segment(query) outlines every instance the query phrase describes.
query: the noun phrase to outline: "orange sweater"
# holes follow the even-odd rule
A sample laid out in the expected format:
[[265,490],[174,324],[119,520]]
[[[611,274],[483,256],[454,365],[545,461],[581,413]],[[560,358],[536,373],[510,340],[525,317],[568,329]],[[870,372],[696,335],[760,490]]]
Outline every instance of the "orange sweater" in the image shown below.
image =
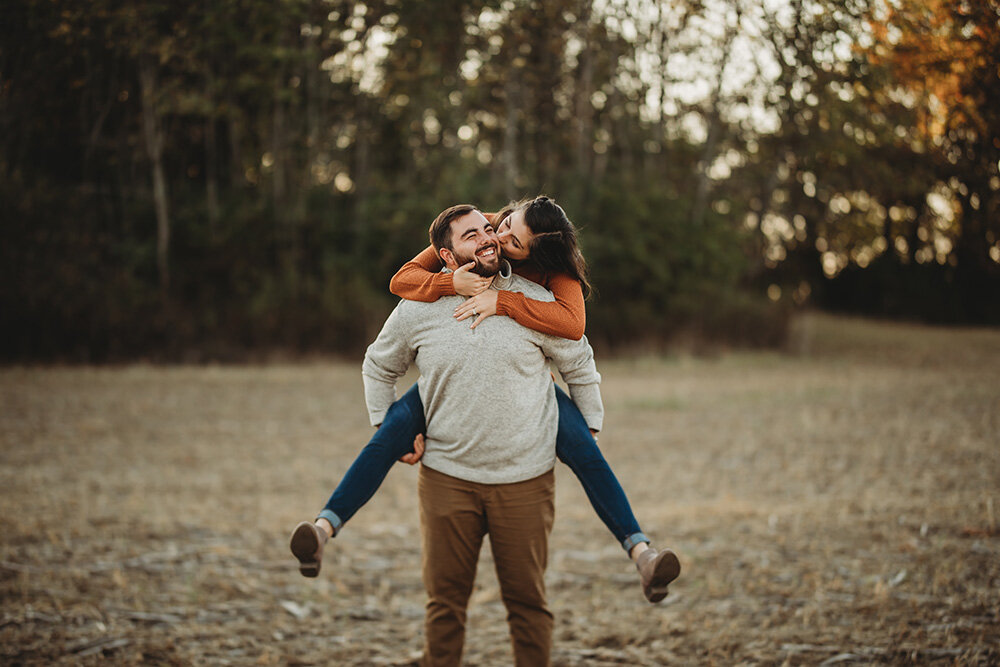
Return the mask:
[[[524,267],[514,269],[518,274],[549,289],[554,294],[555,302],[545,302],[527,298],[521,293],[502,290],[498,292],[497,315],[508,316],[524,326],[542,333],[578,341],[584,334],[586,319],[584,300],[580,283],[566,274],[544,275]],[[443,296],[456,295],[451,274],[440,272],[443,264],[431,245],[403,266],[390,280],[390,290],[394,295],[414,301],[432,302]]]

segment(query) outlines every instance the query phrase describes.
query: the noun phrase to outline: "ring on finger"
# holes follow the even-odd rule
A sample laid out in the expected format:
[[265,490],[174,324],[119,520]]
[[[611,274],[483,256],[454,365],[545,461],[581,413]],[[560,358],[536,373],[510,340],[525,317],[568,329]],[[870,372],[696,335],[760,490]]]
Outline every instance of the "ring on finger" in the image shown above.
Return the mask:
[[478,316],[478,313],[476,308],[474,307],[472,312],[474,316]]

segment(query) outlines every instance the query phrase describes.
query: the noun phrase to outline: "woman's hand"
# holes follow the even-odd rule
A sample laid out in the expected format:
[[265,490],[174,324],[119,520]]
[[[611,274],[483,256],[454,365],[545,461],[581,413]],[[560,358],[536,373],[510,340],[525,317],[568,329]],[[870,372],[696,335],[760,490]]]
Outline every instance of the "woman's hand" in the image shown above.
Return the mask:
[[471,269],[475,267],[475,262],[470,262],[453,271],[453,284],[456,294],[467,297],[473,297],[483,292],[491,283],[491,279],[485,278],[472,272]]
[[413,442],[414,451],[405,455],[398,460],[411,465],[415,464],[422,458],[425,448],[424,434],[417,434]]
[[460,321],[474,316],[477,318],[472,324],[470,328],[475,329],[482,321],[488,317],[496,314],[497,310],[498,290],[487,290],[467,300],[455,309],[454,317]]

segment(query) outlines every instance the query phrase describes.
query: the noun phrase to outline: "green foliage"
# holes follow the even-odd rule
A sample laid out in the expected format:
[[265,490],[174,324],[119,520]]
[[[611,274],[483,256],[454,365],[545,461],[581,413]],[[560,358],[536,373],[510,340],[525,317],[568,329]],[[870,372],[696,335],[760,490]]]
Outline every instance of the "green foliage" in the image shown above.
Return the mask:
[[[0,247],[0,324],[4,359],[229,358],[274,348],[358,354],[396,301],[386,288],[392,273],[426,244],[428,223],[446,206],[464,200],[494,210],[513,198],[545,193],[559,200],[580,229],[596,292],[588,307],[588,335],[610,346],[660,345],[689,334],[726,344],[779,345],[791,303],[773,304],[760,296],[772,282],[822,305],[925,316],[935,303],[961,304],[947,310],[951,320],[994,321],[997,284],[997,150],[979,133],[959,126],[937,148],[914,141],[920,110],[900,101],[890,70],[855,47],[841,62],[828,60],[845,36],[861,44],[868,3],[817,0],[832,11],[811,14],[793,2],[791,23],[746,0],[713,8],[697,2],[649,3],[646,22],[621,7],[566,0],[524,3],[437,1],[426,3],[295,0],[201,3],[11,0],[0,23],[0,198],[5,216]],[[753,22],[780,72],[753,104],[777,118],[777,128],[763,134],[738,116],[755,90],[728,92],[721,84],[700,103],[672,97],[671,55],[695,60],[699,46],[683,30],[719,19],[727,24],[716,50],[725,54],[743,24],[727,12]],[[995,126],[996,73],[977,60],[981,90],[964,78],[962,90],[989,128]],[[962,214],[946,224],[928,208],[927,193],[939,193]],[[875,305],[862,297],[868,280],[891,293]],[[979,14],[976,38],[988,46],[997,40]],[[912,269],[930,257],[941,264],[932,272]],[[733,167],[729,176],[711,173],[722,161]],[[786,222],[787,230],[765,229],[764,220]],[[836,279],[827,270],[830,256],[838,259]],[[912,285],[928,296],[921,305]]]
[[[762,323],[769,320],[782,330],[784,316],[761,299],[742,294],[739,283],[747,268],[741,231],[734,229],[730,217],[711,213],[699,224],[692,222],[685,202],[659,188],[640,189],[611,179],[596,195],[586,217],[577,219],[584,232],[586,254],[591,264],[596,293],[587,310],[590,336],[605,345],[624,348],[636,341],[663,346],[676,337],[697,330],[711,342],[775,345],[782,336],[758,334]],[[738,326],[726,325],[733,319],[745,320]]]

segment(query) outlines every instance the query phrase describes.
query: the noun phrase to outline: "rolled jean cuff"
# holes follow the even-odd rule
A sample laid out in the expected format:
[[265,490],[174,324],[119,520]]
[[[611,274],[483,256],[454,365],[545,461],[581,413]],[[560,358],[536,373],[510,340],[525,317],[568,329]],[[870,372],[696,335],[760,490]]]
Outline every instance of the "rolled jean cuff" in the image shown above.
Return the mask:
[[344,522],[333,512],[327,509],[323,509],[316,518],[323,518],[330,522],[334,530],[334,534],[338,534]]
[[649,539],[643,532],[637,532],[630,535],[623,541],[623,548],[628,552],[639,543],[651,544]]

